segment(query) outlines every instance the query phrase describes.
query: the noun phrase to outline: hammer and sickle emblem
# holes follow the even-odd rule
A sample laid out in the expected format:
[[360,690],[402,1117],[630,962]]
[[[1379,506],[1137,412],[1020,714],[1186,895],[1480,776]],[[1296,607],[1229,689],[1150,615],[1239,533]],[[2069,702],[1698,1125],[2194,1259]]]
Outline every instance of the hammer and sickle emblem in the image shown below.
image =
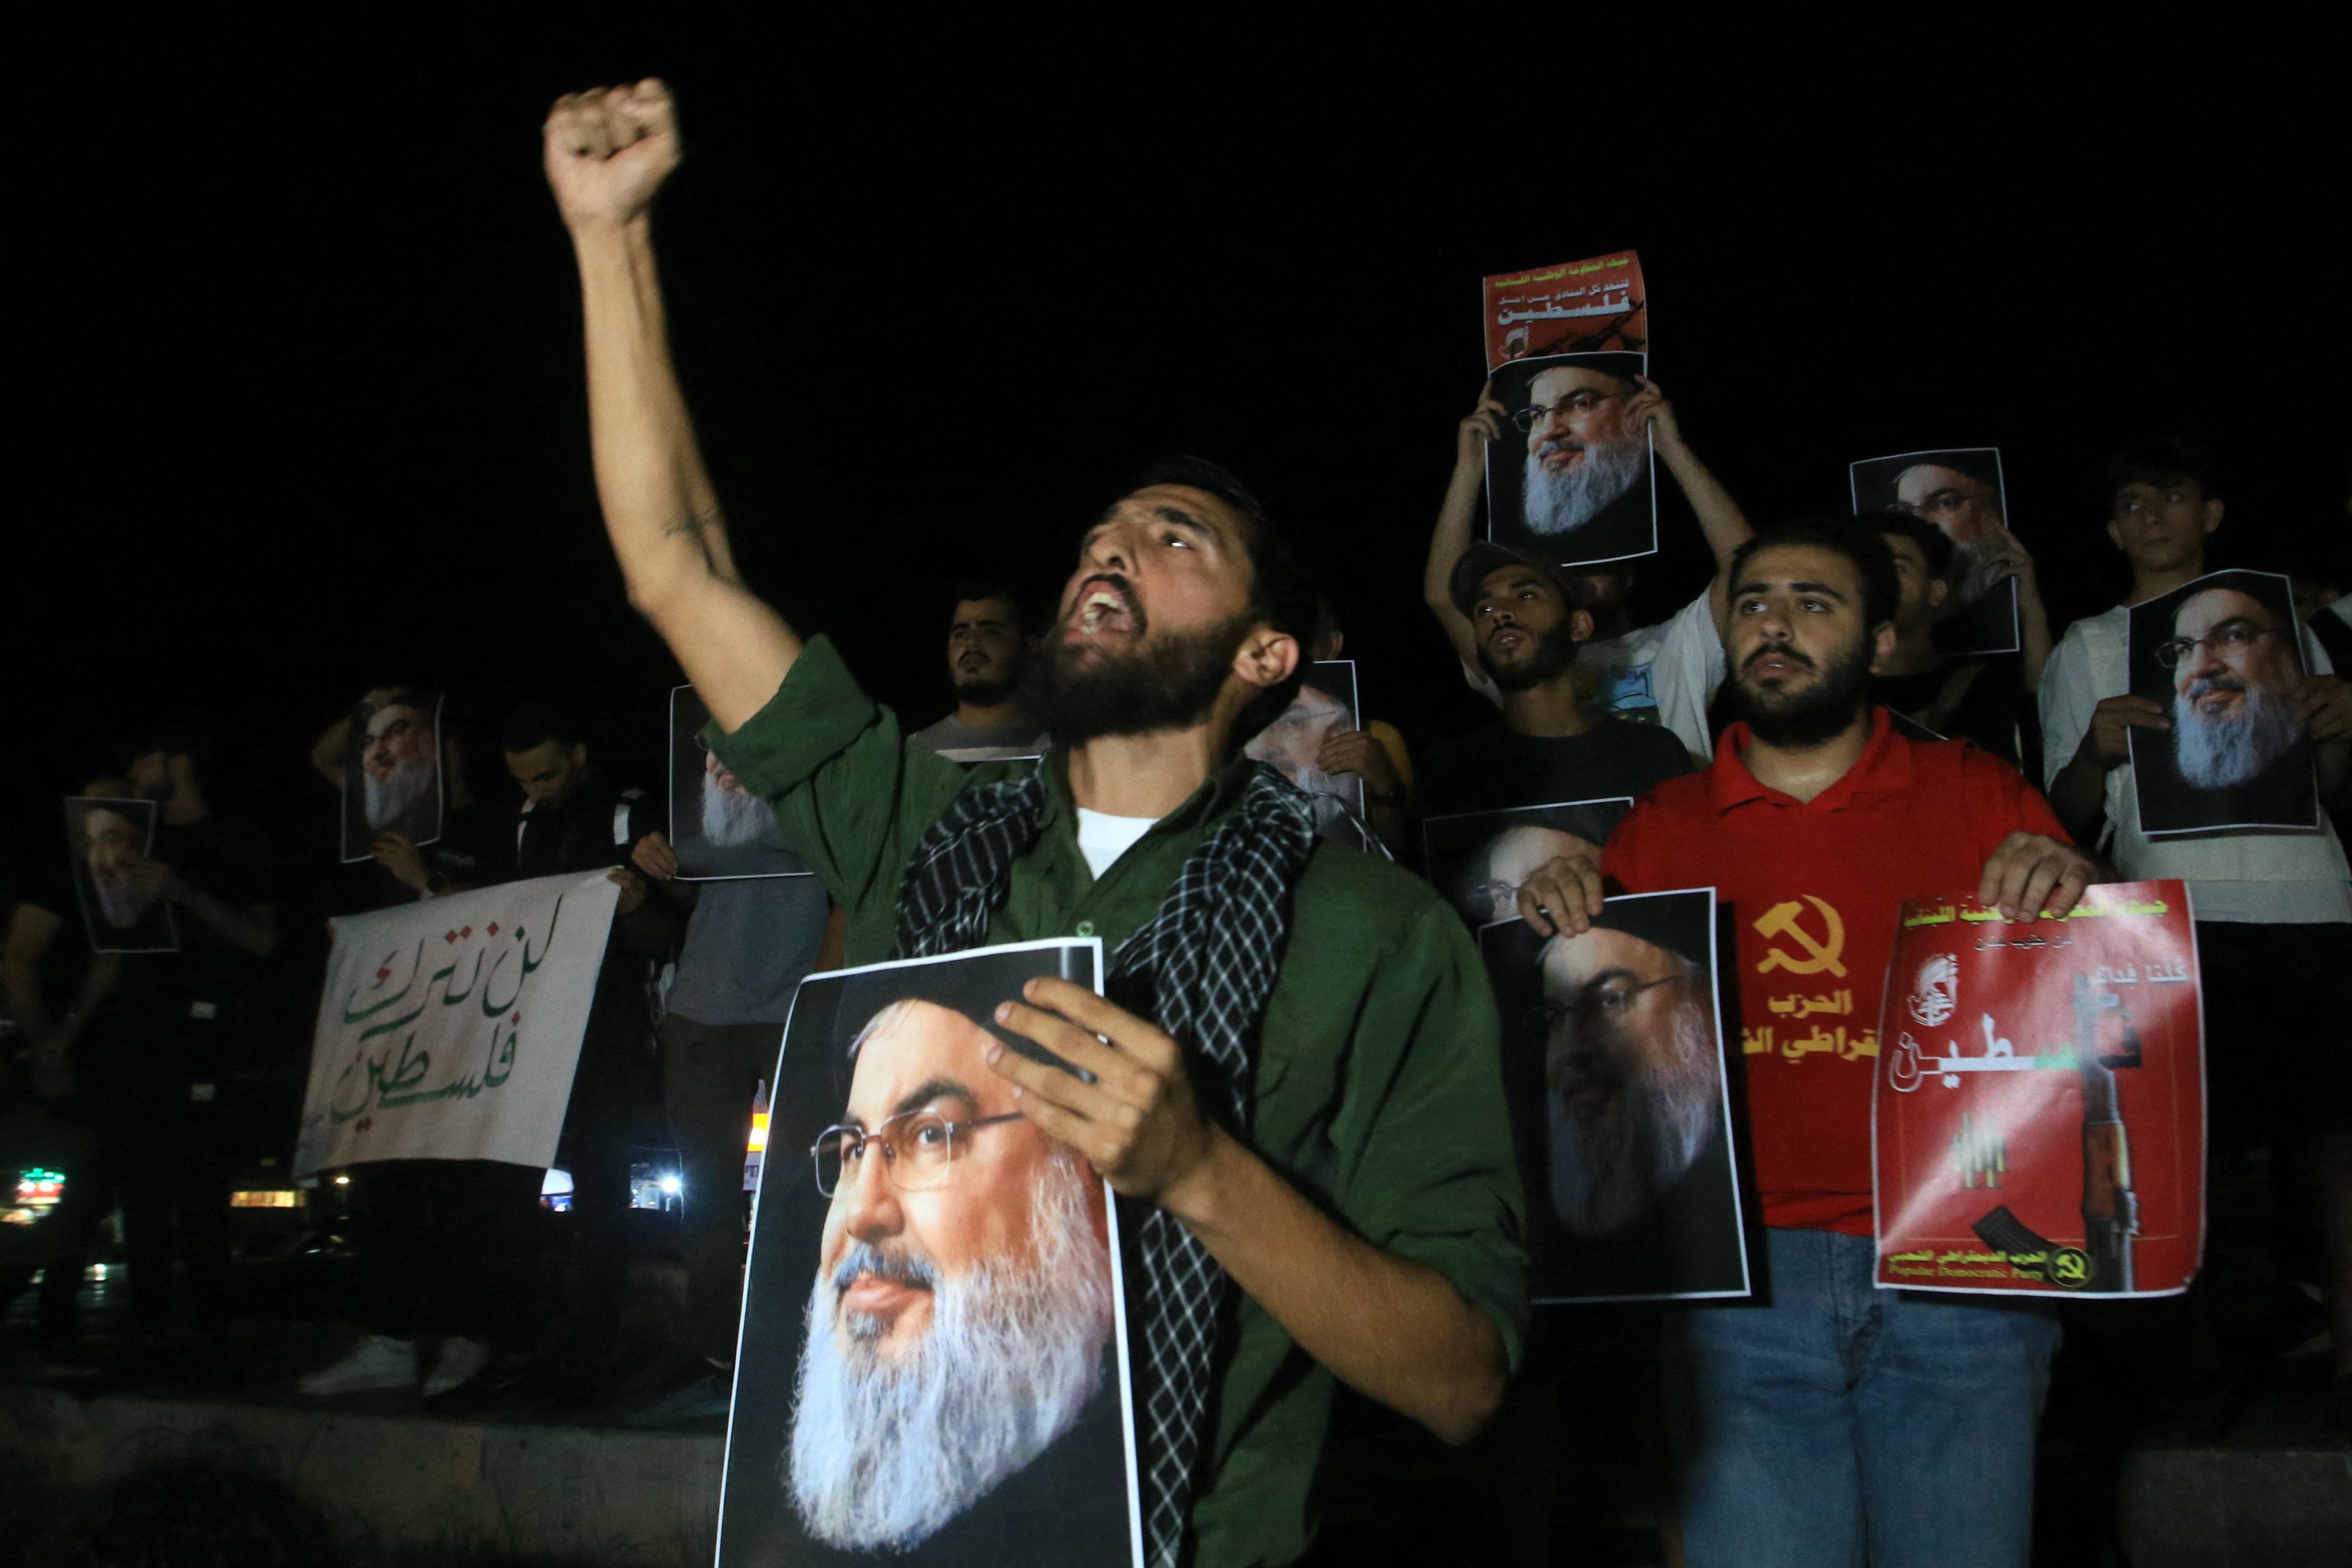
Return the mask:
[[1803,907],[1796,900],[1775,904],[1754,922],[1754,929],[1767,938],[1790,937],[1811,956],[1800,958],[1778,947],[1768,952],[1757,966],[1759,973],[1783,968],[1795,974],[1830,973],[1843,978],[1847,973],[1840,959],[1843,940],[1843,921],[1834,908],[1817,897],[1803,894],[1803,902],[1811,904],[1825,923],[1826,940],[1817,940],[1801,921]]

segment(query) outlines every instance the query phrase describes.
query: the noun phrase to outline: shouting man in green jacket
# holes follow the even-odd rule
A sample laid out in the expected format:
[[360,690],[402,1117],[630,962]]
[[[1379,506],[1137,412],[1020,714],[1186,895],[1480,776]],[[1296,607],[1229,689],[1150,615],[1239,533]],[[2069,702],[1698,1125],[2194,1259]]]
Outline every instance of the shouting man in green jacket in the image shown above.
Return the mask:
[[1238,742],[1288,703],[1313,622],[1312,591],[1255,500],[1219,468],[1194,462],[1164,468],[1114,502],[1086,535],[1042,658],[1035,696],[1056,746],[1040,769],[958,767],[908,740],[895,716],[865,696],[824,637],[804,641],[741,582],[669,360],[647,209],[681,153],[668,90],[649,81],[562,99],[545,124],[545,169],[574,244],[583,291],[593,458],[602,510],[634,605],[665,637],[713,716],[712,746],[740,782],[773,801],[789,841],[846,910],[851,963],[1055,936],[1099,936],[1111,955],[1108,999],[1053,980],[1034,982],[997,1016],[1081,1071],[1070,1074],[1001,1050],[993,1062],[1038,1127],[1079,1152],[1127,1201],[1141,1262],[1134,1281],[1136,1416],[1147,1557],[1154,1566],[1288,1563],[1307,1545],[1307,1498],[1337,1378],[1457,1443],[1470,1438],[1501,1400],[1527,1327],[1517,1180],[1501,1089],[1492,995],[1459,919],[1425,887],[1381,862],[1318,839],[1307,797],[1238,755]]

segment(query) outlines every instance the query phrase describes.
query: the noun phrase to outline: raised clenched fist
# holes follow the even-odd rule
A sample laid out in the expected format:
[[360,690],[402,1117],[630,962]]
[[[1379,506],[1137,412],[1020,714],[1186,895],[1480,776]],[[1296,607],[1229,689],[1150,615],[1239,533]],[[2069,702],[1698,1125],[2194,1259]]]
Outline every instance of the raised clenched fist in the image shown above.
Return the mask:
[[572,226],[624,222],[640,216],[682,156],[673,99],[664,82],[651,78],[630,86],[591,89],[557,100],[543,127],[544,168],[565,222]]

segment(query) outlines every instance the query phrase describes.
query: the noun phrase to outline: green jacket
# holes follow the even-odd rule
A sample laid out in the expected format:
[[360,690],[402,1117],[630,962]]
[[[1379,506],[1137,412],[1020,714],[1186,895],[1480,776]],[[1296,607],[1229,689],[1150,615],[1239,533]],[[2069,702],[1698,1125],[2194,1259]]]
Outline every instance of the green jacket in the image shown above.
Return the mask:
[[[1319,840],[1296,889],[1290,936],[1262,1027],[1248,1141],[1261,1157],[1363,1238],[1437,1268],[1497,1324],[1516,1367],[1530,1315],[1520,1243],[1522,1200],[1501,1084],[1496,1006],[1474,945],[1454,912],[1421,881],[1375,858]],[[786,838],[846,910],[849,964],[889,958],[899,889],[915,844],[961,788],[1003,778],[1026,763],[963,768],[903,736],[896,717],[860,690],[827,638],[813,639],[769,704],[731,736],[708,731],[714,752],[747,787],[773,801]],[[1256,1302],[1244,1298],[1215,1410],[1214,1441],[1192,1509],[1200,1568],[1290,1562],[1309,1540],[1308,1495],[1328,1422],[1334,1382]],[[1038,845],[1012,868],[1007,897],[989,930],[991,942],[1098,935],[1108,955],[1150,916],[1205,831],[1238,804],[1253,764],[1240,761],[1208,781],[1096,880],[1080,852],[1066,777],[1051,758]]]

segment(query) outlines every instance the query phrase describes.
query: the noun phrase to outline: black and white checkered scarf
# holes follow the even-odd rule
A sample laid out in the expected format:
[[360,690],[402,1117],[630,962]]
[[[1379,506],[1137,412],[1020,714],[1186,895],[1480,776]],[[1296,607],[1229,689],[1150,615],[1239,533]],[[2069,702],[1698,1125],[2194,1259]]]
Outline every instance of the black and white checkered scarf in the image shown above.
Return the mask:
[[[1286,944],[1293,886],[1307,864],[1317,833],[1311,799],[1269,766],[1259,764],[1239,803],[1192,853],[1154,915],[1117,951],[1106,988],[1114,1002],[1154,1021],[1183,1047],[1200,1101],[1238,1131],[1247,1130],[1258,1028]],[[1227,1276],[1202,1244],[1164,1211],[1150,1206],[1140,1220],[1140,1472],[1149,1568],[1176,1568],[1184,1544],[1192,1479],[1203,1437]],[[1006,892],[1012,864],[1034,845],[1046,787],[1043,768],[1024,777],[963,791],[920,840],[903,885],[896,917],[899,957],[923,957],[980,946]]]

